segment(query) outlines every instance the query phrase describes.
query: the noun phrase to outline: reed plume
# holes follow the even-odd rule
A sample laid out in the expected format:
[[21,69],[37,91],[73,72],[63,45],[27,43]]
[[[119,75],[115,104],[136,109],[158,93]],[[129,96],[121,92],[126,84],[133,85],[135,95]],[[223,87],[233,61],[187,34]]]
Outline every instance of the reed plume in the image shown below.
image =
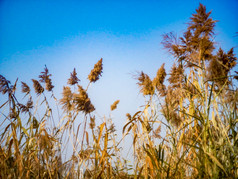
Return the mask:
[[73,95],[73,99],[75,106],[78,111],[81,111],[85,113],[86,114],[93,112],[95,109],[92,103],[91,102],[90,98],[89,98],[87,93],[83,88],[82,86],[78,85],[78,92],[80,93],[74,93]]
[[51,90],[55,87],[52,85],[52,79],[51,81],[50,76],[51,76],[53,75],[49,74],[49,71],[47,67],[45,65],[44,71],[40,73],[43,75],[39,75],[40,81],[41,82],[45,83],[45,89],[48,91],[53,91]]
[[5,93],[10,92],[9,89],[10,91],[10,86],[9,88],[10,81],[6,80],[6,78],[1,75],[0,76],[0,92],[3,94],[7,94]]
[[30,88],[26,83],[22,82],[21,81],[22,85],[22,91],[24,94],[25,92],[27,96],[30,92]]
[[72,110],[72,104],[71,100],[72,102],[73,95],[71,91],[70,87],[66,86],[67,87],[63,87],[63,97],[60,101],[61,105],[62,103],[62,107],[66,113],[67,112],[68,112]]
[[184,81],[183,76],[184,78],[183,74],[184,76],[184,70],[182,65],[180,63],[177,67],[175,63],[174,63],[171,69],[170,76],[168,79],[168,80],[172,86],[174,88],[179,87]]
[[35,90],[35,93],[38,95],[42,94],[44,91],[44,89],[39,82],[40,81],[38,81],[34,79],[32,79],[33,83],[33,86]]
[[111,106],[111,111],[112,111],[116,109],[118,104],[120,101],[121,100],[116,100]]
[[102,58],[94,65],[94,69],[92,70],[91,71],[89,75],[88,76],[89,81],[92,82],[96,82],[99,78],[99,76],[101,76],[103,68],[102,62]]
[[68,84],[70,85],[74,85],[78,83],[78,81],[80,81],[77,76],[76,70],[75,67],[73,71],[70,75],[70,78],[68,80]]
[[158,69],[156,77],[154,78],[152,82],[155,89],[157,89],[157,90],[161,96],[165,96],[166,94],[166,86],[163,84],[166,76],[166,72],[164,66],[166,64],[162,64],[162,66]]
[[153,95],[154,93],[154,87],[150,78],[148,75],[142,72],[141,72],[138,77],[139,78],[137,78],[139,82],[137,83],[141,89],[142,94],[145,95]]

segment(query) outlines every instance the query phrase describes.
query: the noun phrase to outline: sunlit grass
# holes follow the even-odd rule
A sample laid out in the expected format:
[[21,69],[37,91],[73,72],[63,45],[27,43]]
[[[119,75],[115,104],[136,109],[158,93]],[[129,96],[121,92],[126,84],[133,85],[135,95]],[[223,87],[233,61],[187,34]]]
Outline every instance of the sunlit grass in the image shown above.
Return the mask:
[[[0,152],[0,178],[238,178],[238,118],[237,114],[238,92],[234,80],[238,80],[237,74],[233,75],[232,70],[236,65],[237,60],[231,48],[227,53],[220,49],[216,51],[213,40],[214,28],[216,21],[210,18],[210,14],[203,5],[200,5],[196,12],[192,17],[184,36],[178,39],[171,33],[164,35],[163,44],[173,56],[175,60],[170,72],[166,72],[163,64],[153,79],[143,72],[139,73],[137,79],[141,94],[145,97],[145,105],[134,114],[126,114],[127,121],[122,130],[123,137],[118,140],[115,128],[111,118],[100,118],[95,114],[96,107],[92,104],[88,90],[101,77],[103,70],[102,58],[97,62],[88,76],[88,86],[80,86],[80,81],[75,68],[71,74],[67,84],[63,87],[61,100],[56,98],[53,91],[54,87],[51,81],[51,75],[46,66],[39,76],[39,80],[32,79],[32,87],[22,81],[21,85],[21,92],[25,95],[24,99],[18,98],[16,92],[19,88],[18,79],[13,85],[4,77],[0,75],[0,92],[5,95],[6,101],[1,102],[0,106],[1,112],[0,117],[1,121]],[[133,139],[132,144],[127,144],[133,146],[133,165],[128,165],[129,159],[123,158],[120,144],[131,135]],[[116,100],[111,106],[111,110],[115,110],[120,101]],[[168,84],[164,85],[167,78]],[[80,119],[80,123],[75,122]]]

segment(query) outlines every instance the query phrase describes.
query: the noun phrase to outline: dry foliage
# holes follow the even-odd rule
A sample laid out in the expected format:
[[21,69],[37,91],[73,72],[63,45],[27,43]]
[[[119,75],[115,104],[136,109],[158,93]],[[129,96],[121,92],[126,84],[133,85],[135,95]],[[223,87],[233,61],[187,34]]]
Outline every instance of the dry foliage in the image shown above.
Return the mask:
[[[39,81],[32,78],[35,95],[26,82],[22,82],[21,85],[25,98],[20,101],[15,94],[17,87],[17,79],[13,86],[4,76],[0,75],[0,92],[7,97],[5,102],[1,102],[0,147],[0,178],[147,178],[238,178],[238,110],[237,106],[238,100],[238,90],[234,82],[237,78],[238,71],[233,75],[232,70],[236,65],[237,59],[234,54],[233,48],[226,53],[221,48],[216,51],[213,36],[216,21],[210,17],[211,12],[206,12],[206,7],[201,4],[191,18],[186,31],[182,37],[178,38],[172,33],[164,35],[164,45],[176,60],[168,75],[163,64],[158,70],[153,80],[142,71],[137,78],[141,94],[145,97],[146,103],[142,109],[134,114],[126,113],[127,121],[122,130],[123,138],[117,141],[115,125],[110,117],[101,119],[96,117],[95,108],[89,97],[88,90],[89,85],[85,88],[79,84],[79,80],[75,68],[67,82],[69,86],[63,86],[62,98],[58,100],[54,95],[51,75],[46,67],[39,77]],[[128,165],[128,159],[124,159],[121,155],[120,144],[128,135],[132,135],[133,161],[133,166]],[[97,82],[102,73],[102,59],[100,59],[88,76],[89,84]],[[61,108],[62,115],[57,115],[53,112],[52,99],[57,107]],[[111,104],[111,111],[116,110],[119,100]],[[51,93],[50,99],[46,97],[46,93]]]

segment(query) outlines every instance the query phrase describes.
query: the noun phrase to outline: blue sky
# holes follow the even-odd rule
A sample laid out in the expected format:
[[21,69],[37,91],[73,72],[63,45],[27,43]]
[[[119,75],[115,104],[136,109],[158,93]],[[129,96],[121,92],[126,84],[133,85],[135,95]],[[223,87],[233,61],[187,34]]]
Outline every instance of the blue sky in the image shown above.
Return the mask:
[[112,112],[113,119],[119,132],[122,128],[126,120],[125,115],[127,112],[134,113],[144,101],[143,97],[139,94],[139,90],[133,77],[136,72],[141,70],[153,77],[160,66],[165,62],[167,70],[172,65],[173,60],[163,48],[160,43],[162,39],[161,35],[171,31],[182,34],[192,13],[194,13],[200,2],[206,5],[208,11],[212,10],[212,16],[215,20],[219,20],[216,27],[216,38],[217,46],[220,46],[227,50],[233,46],[237,55],[238,37],[234,37],[238,31],[237,15],[238,4],[238,0],[203,0],[199,1],[195,0],[188,0],[162,1],[158,0],[116,1],[77,1],[69,0],[65,1],[57,0],[0,0],[0,73],[13,82],[18,77],[20,81],[24,81],[31,84],[30,79],[37,78],[40,73],[43,69],[45,64],[53,75],[53,80],[56,96],[60,99],[63,86],[66,84],[70,74],[75,66],[82,84],[85,88],[87,84],[87,77],[96,62],[103,57],[104,70],[101,79],[90,87],[89,96],[94,104],[100,117],[104,115],[108,116],[110,112],[110,105],[119,98],[120,102],[117,111]]

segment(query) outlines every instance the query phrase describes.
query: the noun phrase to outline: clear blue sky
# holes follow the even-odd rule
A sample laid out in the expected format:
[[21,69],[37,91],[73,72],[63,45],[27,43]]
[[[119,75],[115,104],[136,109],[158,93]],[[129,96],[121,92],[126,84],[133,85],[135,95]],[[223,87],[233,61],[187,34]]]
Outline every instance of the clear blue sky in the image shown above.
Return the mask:
[[163,0],[109,1],[99,0],[101,1],[59,0],[0,0],[0,73],[13,82],[18,76],[20,81],[31,83],[30,79],[37,78],[40,73],[43,69],[45,64],[53,75],[53,82],[55,86],[56,97],[61,98],[62,87],[66,84],[70,74],[75,66],[81,80],[81,84],[85,86],[87,82],[86,78],[95,63],[102,57],[104,60],[104,70],[102,78],[99,81],[92,85],[89,91],[89,96],[94,104],[99,114],[108,116],[110,111],[110,106],[115,100],[120,99],[118,110],[112,113],[117,129],[121,132],[122,127],[126,120],[125,115],[127,112],[132,113],[136,112],[139,106],[143,104],[143,99],[132,76],[137,71],[143,71],[154,77],[162,63],[166,63],[167,70],[173,62],[167,53],[162,47],[160,43],[162,34],[168,32],[173,31],[181,34],[186,28],[186,24],[200,2],[206,5],[208,11],[212,10],[212,16],[215,20],[219,20],[216,27],[216,38],[217,46],[221,46],[226,50],[234,46],[236,55],[237,53],[238,37],[234,37],[238,31],[237,18],[238,0],[203,0],[199,1],[195,0],[183,0],[167,1]]

